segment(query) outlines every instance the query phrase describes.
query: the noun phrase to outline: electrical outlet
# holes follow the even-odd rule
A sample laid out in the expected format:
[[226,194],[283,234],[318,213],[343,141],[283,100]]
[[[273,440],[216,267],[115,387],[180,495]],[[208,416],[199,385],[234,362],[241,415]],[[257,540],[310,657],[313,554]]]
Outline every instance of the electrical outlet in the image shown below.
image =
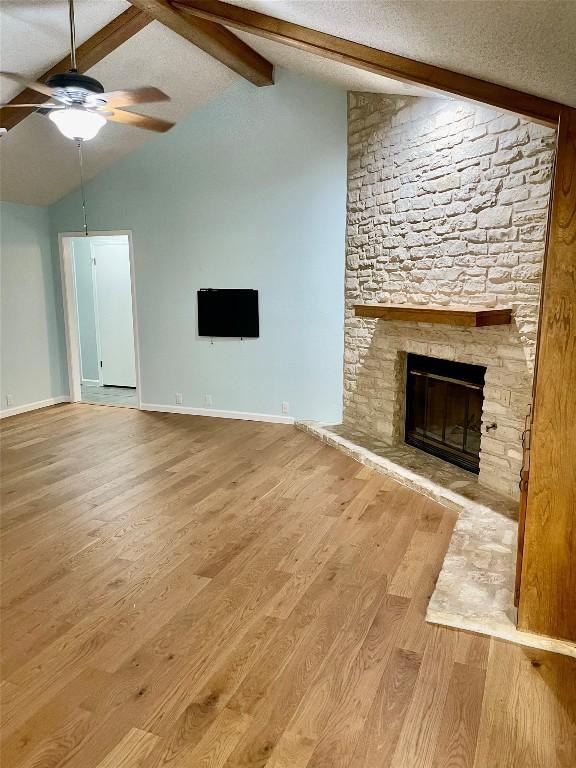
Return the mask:
[[13,405],[14,401],[14,397],[13,394],[6,394],[6,405],[9,406]]
[[210,394],[205,394],[204,397],[204,402],[207,407],[212,407],[213,403],[212,395]]
[[182,393],[177,392],[176,394],[175,392],[175,401],[177,405],[181,405],[183,401],[183,397]]
[[285,414],[289,414],[289,404],[287,401],[283,401],[282,404],[282,413]]

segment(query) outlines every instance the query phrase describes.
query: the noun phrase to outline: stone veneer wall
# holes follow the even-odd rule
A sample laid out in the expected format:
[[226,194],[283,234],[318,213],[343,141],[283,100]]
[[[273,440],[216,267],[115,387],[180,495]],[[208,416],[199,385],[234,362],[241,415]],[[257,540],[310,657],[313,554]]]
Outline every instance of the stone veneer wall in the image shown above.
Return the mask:
[[[344,423],[393,444],[403,441],[406,354],[410,352],[487,366],[479,479],[482,484],[516,498],[522,458],[521,437],[531,397],[542,265],[555,140],[555,131],[501,112],[453,100],[399,97],[353,92],[349,96],[349,160],[344,387]],[[354,318],[353,305],[362,302],[500,306],[513,307],[513,325],[478,329]],[[492,422],[498,428],[485,431]]]

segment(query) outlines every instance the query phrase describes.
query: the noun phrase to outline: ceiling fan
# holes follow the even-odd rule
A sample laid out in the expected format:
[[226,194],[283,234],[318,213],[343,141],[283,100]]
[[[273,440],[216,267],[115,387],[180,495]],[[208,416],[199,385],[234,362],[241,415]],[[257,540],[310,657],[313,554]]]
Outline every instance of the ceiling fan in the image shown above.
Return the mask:
[[107,121],[122,123],[157,132],[164,132],[170,129],[174,123],[128,111],[123,108],[136,104],[169,101],[170,97],[157,88],[150,86],[133,89],[105,92],[103,85],[96,79],[79,73],[77,69],[76,54],[74,8],[73,0],[69,0],[70,39],[71,43],[71,67],[67,72],[50,76],[45,83],[37,82],[30,82],[24,77],[12,72],[0,72],[2,76],[49,97],[50,101],[43,104],[9,104],[0,106],[13,108],[34,107],[39,114],[47,115],[65,137],[79,141],[85,141],[94,138]]

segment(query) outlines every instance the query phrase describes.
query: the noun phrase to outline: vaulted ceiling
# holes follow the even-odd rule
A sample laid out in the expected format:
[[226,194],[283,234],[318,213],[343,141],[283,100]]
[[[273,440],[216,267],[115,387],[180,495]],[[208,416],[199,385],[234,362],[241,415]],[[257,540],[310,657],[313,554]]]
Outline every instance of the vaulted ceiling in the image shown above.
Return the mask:
[[[400,0],[233,0],[234,5],[267,13],[277,17],[398,54],[576,106],[576,1],[532,2],[528,0]],[[152,21],[86,72],[104,83],[107,90],[152,84],[167,92],[173,100],[167,104],[143,106],[138,111],[178,121],[209,99],[214,98],[241,76],[158,21]],[[79,184],[75,143],[65,140],[45,118],[31,113],[0,140],[1,193],[4,200],[44,205],[54,202]],[[2,0],[0,11],[0,68],[37,78],[66,55],[69,49],[67,0]],[[347,89],[422,95],[424,91],[243,32],[233,32],[238,37],[272,63]],[[91,142],[86,157],[86,176],[93,176],[155,135],[133,128],[110,124]],[[77,43],[83,43],[131,6],[124,0],[76,0]],[[20,89],[4,79],[0,82],[2,103],[8,102]]]

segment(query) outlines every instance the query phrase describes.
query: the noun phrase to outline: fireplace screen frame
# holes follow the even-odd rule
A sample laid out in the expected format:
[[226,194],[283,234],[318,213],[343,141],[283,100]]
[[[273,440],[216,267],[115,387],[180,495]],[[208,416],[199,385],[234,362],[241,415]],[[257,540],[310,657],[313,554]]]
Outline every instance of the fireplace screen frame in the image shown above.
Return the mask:
[[[404,439],[406,443],[478,475],[480,466],[481,419],[484,397],[483,393],[486,367],[456,362],[409,353],[406,358],[405,423]],[[451,408],[461,414],[461,423],[449,424],[449,412]],[[461,435],[461,445],[457,446],[453,434]],[[450,428],[450,439],[446,439],[446,430]]]

